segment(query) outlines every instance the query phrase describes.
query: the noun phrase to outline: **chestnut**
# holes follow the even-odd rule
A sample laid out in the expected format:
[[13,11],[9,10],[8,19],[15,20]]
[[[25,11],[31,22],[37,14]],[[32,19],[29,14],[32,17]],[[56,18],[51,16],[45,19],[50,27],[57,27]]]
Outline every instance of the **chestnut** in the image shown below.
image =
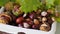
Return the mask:
[[28,22],[29,25],[33,25],[34,24],[33,21]]
[[27,18],[26,21],[29,22],[32,20],[29,18]]
[[19,24],[20,22],[21,24],[24,19],[22,16],[16,19],[16,23],[18,23]]
[[38,19],[41,23],[42,19],[41,16],[37,16]]
[[50,24],[45,24],[45,23],[41,25],[39,29],[43,31],[48,31],[52,28],[48,25]]
[[51,25],[54,21],[54,18],[48,17],[47,20],[48,18],[47,22]]
[[47,14],[46,10],[45,12],[44,10],[42,13],[41,11],[41,16],[46,16]]
[[18,32],[18,34],[26,34],[23,32]]
[[39,20],[35,19],[34,20],[34,24],[38,24],[37,25],[39,24]]
[[33,19],[34,17],[35,19],[36,14],[33,12],[29,14],[29,18]]
[[31,26],[26,22],[23,23],[24,28],[29,28]]
[[47,21],[47,19],[48,18],[44,17],[42,18],[42,22]]
[[37,25],[33,24],[32,27],[34,29],[38,29],[39,27],[39,25]]
[[51,9],[49,9],[47,11],[49,14],[53,14],[55,12]]
[[36,12],[36,14],[40,14],[41,13],[41,9],[38,9]]

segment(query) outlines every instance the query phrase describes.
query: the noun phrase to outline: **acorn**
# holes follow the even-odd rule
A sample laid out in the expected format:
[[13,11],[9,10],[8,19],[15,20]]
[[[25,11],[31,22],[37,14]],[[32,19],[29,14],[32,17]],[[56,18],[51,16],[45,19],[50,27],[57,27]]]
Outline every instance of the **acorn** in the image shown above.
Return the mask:
[[50,31],[51,27],[50,28],[49,24],[45,24],[45,23],[41,25],[39,29],[43,31]]
[[39,20],[35,19],[34,20],[34,24],[38,25],[40,23]]
[[47,14],[46,10],[45,12],[44,10],[42,13],[41,11],[41,16],[46,16]]

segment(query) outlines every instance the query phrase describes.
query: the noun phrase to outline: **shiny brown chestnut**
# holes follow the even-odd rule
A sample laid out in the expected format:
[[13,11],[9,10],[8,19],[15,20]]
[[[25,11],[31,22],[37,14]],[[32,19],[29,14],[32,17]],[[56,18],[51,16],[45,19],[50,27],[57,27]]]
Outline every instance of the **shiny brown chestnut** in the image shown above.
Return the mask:
[[27,22],[29,25],[33,25],[34,24],[33,21]]
[[18,32],[18,34],[26,34],[23,32]]
[[29,18],[27,18],[26,21],[29,22],[32,20]]
[[35,29],[39,29],[39,25],[34,25],[36,24],[32,25],[32,28]]
[[[47,21],[51,26],[52,24],[54,21],[53,22],[54,18],[48,17],[47,19],[48,19]],[[53,20],[52,21],[52,19],[53,19]]]
[[21,24],[24,19],[22,16],[16,19],[16,23],[20,24],[20,22]]

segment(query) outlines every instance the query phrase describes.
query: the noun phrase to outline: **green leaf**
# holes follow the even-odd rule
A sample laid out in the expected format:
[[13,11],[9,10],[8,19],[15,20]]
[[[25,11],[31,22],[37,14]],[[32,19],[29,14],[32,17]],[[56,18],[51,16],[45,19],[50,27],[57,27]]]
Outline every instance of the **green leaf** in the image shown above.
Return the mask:
[[4,6],[6,2],[10,1],[8,0],[0,0],[0,6]]
[[37,10],[38,6],[39,8],[40,6],[41,5],[39,0],[17,0],[15,1],[21,5],[21,9],[24,13],[28,13],[33,11],[34,9],[34,11]]
[[55,5],[60,5],[60,0],[55,0]]
[[54,5],[55,0],[46,0],[46,4],[49,4]]
[[[6,3],[10,1],[10,0],[4,0],[0,0],[0,6],[4,6]],[[11,0],[11,1],[11,2],[15,2],[17,0]]]
[[58,11],[60,11],[60,0],[55,0],[55,5]]
[[55,19],[59,24],[60,20],[60,17],[56,18]]
[[55,0],[46,0],[46,9],[53,8],[51,7],[55,5],[54,4]]
[[15,2],[17,0],[10,0],[11,2]]
[[[55,0],[55,5],[59,13],[59,16],[60,14],[60,0]],[[56,20],[59,24],[60,22],[60,16],[59,17],[56,17]]]

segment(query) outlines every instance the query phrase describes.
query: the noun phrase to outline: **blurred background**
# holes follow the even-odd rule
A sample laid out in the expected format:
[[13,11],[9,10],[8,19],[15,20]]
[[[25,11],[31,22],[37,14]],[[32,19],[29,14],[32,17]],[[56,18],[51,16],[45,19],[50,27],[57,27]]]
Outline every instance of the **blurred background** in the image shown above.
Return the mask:
[[57,25],[56,34],[60,34],[60,23],[57,23]]

